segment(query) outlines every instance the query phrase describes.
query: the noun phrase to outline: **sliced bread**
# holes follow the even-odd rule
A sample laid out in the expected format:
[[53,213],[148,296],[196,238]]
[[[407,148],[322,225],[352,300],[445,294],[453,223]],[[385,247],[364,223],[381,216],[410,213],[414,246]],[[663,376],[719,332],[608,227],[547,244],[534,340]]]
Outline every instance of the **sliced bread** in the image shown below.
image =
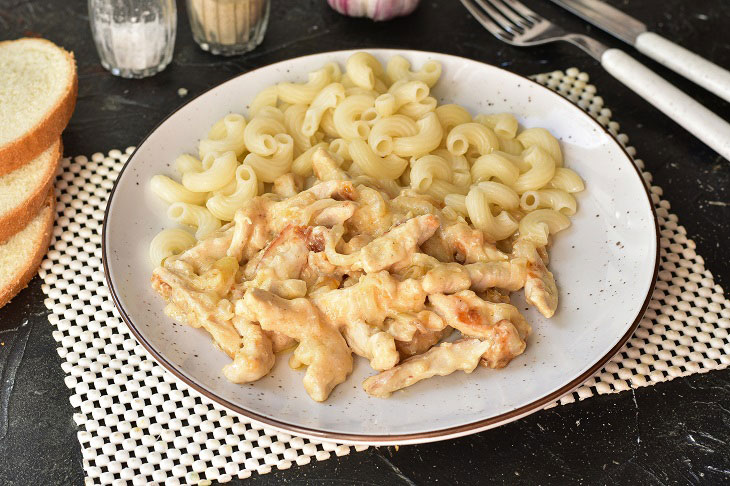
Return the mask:
[[0,307],[3,306],[21,290],[26,287],[31,278],[35,275],[40,264],[48,248],[52,234],[55,211],[55,201],[53,188],[51,188],[45,200],[45,204],[34,218],[20,231],[15,234],[5,243],[0,246]]
[[72,54],[44,39],[23,38],[17,40],[0,42],[0,175],[4,175],[32,161],[56,141],[67,124],[73,112],[77,94],[77,80],[75,60]]
[[7,174],[0,177],[0,244],[4,243],[13,235],[25,227],[34,218],[46,201],[49,191],[53,184],[54,177],[62,152],[60,138],[47,149],[29,163]]

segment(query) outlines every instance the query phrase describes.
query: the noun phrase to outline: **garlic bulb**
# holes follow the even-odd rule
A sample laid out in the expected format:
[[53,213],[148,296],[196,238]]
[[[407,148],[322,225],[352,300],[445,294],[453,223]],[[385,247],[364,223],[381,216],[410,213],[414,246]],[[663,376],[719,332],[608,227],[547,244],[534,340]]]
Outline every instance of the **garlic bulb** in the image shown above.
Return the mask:
[[329,5],[335,10],[342,14],[354,17],[368,17],[376,21],[390,20],[395,17],[407,15],[413,12],[418,5],[419,0],[328,0]]

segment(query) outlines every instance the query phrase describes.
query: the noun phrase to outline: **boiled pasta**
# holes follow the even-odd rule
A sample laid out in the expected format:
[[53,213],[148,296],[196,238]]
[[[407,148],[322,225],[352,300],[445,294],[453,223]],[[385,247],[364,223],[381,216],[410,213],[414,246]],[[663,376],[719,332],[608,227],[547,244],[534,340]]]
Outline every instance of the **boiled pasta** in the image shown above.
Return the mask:
[[[384,64],[367,52],[352,54],[343,69],[334,61],[310,73],[306,82],[282,82],[261,91],[250,103],[248,120],[235,112],[222,117],[199,143],[199,159],[186,154],[177,158],[174,165],[182,176],[182,185],[167,176],[155,176],[151,181],[151,190],[166,202],[205,207],[214,220],[230,221],[237,206],[266,189],[265,185],[290,172],[303,178],[305,188],[314,184],[312,158],[318,148],[327,148],[339,168],[394,194],[403,185],[453,209],[493,239],[505,239],[513,233],[522,234],[518,224],[531,212],[548,209],[569,217],[578,209],[574,194],[585,188],[577,173],[564,167],[559,141],[543,127],[521,129],[517,118],[509,113],[472,113],[458,104],[438,104],[430,91],[442,73],[440,64],[431,60],[416,70],[404,56],[394,56]],[[541,226],[528,219],[522,229],[538,240]],[[545,224],[554,229],[560,226],[554,217]],[[194,226],[191,214],[201,214],[187,211],[187,223]],[[175,206],[178,221],[182,218],[179,206]]]

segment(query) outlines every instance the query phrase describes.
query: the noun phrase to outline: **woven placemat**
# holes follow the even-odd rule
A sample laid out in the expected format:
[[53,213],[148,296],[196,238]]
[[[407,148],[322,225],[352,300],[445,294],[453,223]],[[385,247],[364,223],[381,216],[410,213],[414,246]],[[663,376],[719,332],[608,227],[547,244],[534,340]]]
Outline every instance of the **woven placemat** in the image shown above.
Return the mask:
[[[221,408],[182,383],[150,357],[144,348],[136,342],[115,309],[106,286],[101,261],[101,233],[104,210],[112,185],[133,147],[126,150],[64,159],[56,185],[58,217],[50,250],[40,269],[47,306],[68,386],[73,392],[71,397],[88,484],[205,484],[213,480],[221,482],[288,467],[365,449],[310,440],[278,432]],[[695,245],[662,198],[661,188],[650,187],[661,225],[661,266],[657,285],[647,312],[632,340],[600,371],[582,386],[550,406],[666,381],[678,377],[727,367],[730,362],[730,304],[695,250]],[[633,157],[635,151],[619,128],[586,74],[575,68],[538,75],[533,78],[576,102],[615,134]],[[644,171],[645,180],[651,184],[651,175]],[[642,160],[635,161],[643,171]]]

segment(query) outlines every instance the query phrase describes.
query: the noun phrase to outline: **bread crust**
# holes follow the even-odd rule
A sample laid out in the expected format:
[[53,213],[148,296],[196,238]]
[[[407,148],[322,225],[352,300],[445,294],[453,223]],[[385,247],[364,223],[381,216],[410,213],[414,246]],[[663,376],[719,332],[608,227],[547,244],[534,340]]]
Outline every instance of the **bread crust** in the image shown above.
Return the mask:
[[21,230],[36,216],[47,201],[48,194],[52,187],[59,162],[62,157],[63,151],[61,140],[56,140],[54,143],[56,146],[53,157],[54,161],[47,169],[40,184],[32,191],[22,203],[5,215],[0,217],[0,244],[4,243],[17,232]]
[[55,194],[52,186],[45,198],[45,204],[41,207],[41,211],[46,207],[50,208],[44,224],[43,233],[40,239],[40,243],[34,248],[34,252],[31,258],[27,263],[26,267],[21,270],[17,278],[5,287],[0,289],[0,308],[10,301],[19,292],[27,286],[29,282],[36,273],[48,249],[53,231],[55,215]]
[[[60,100],[48,112],[44,118],[29,131],[22,136],[0,147],[0,176],[7,174],[31,161],[58,139],[72,116],[77,99],[78,83],[75,59],[73,54],[45,39],[32,39],[33,41],[45,42],[61,50],[73,66],[71,71],[70,88]],[[0,50],[6,44],[30,39],[23,38],[15,40],[0,42]]]

